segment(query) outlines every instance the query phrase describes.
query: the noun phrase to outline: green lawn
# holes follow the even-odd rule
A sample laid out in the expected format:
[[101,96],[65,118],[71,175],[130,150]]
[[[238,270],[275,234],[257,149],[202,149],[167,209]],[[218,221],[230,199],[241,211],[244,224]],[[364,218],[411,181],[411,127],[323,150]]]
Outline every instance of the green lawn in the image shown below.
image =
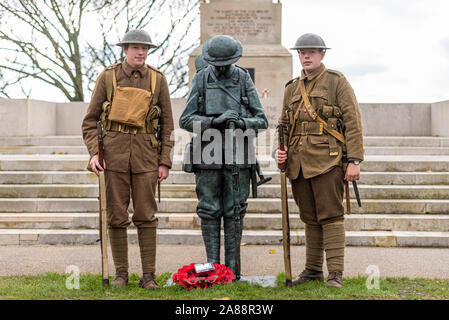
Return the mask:
[[366,277],[348,278],[343,278],[343,288],[327,288],[324,283],[308,283],[291,288],[285,288],[283,281],[283,274],[278,275],[278,287],[270,288],[263,288],[257,285],[245,283],[235,283],[218,286],[204,290],[187,290],[179,285],[162,287],[172,274],[167,273],[160,275],[157,279],[161,289],[154,291],[145,290],[138,287],[139,275],[131,274],[129,284],[127,288],[102,287],[100,275],[80,274],[79,289],[66,289],[67,274],[47,273],[39,275],[7,276],[0,277],[0,300],[11,299],[24,299],[28,300],[39,299],[116,299],[120,300],[137,299],[154,299],[171,300],[184,299],[189,300],[204,299],[208,300],[228,298],[232,300],[247,299],[272,300],[329,299],[354,299],[358,300],[375,299],[449,299],[449,280],[433,279],[422,279],[392,278],[380,279],[379,289],[366,289]]

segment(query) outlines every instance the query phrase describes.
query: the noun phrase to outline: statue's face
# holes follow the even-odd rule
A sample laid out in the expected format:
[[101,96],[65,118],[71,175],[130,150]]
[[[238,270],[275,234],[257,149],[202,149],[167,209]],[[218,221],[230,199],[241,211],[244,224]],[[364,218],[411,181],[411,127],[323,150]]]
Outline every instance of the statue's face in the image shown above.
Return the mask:
[[215,66],[215,68],[219,74],[226,74],[230,68],[230,65],[225,65],[227,66]]

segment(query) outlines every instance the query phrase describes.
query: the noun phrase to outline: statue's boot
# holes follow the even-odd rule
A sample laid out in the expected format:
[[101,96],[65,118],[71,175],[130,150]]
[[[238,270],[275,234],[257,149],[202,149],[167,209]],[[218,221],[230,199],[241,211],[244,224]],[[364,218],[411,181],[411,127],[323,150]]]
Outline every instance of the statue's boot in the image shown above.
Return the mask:
[[118,286],[123,287],[127,285],[128,281],[128,270],[129,266],[128,261],[128,247],[127,228],[109,228],[109,237],[112,255],[116,272],[115,277],[111,284],[113,286]]
[[207,261],[211,263],[220,263],[220,251],[221,241],[220,236],[221,220],[201,219],[201,227],[203,239],[205,246],[207,258]]
[[243,219],[239,219],[239,230],[236,230],[236,226],[234,218],[224,218],[224,229],[225,251],[225,265],[231,269],[235,276],[234,282],[240,280],[241,274],[240,246],[242,237],[243,225]]

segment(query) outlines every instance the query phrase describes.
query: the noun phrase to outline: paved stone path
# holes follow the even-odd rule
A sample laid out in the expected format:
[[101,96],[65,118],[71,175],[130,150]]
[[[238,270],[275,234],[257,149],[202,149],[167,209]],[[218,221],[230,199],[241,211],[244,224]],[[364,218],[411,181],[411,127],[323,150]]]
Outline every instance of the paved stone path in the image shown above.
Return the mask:
[[[378,266],[380,277],[439,278],[449,278],[449,249],[443,248],[389,248],[367,247],[346,247],[345,271],[344,276],[351,277],[368,275],[367,270],[368,266]],[[68,266],[74,265],[78,267],[81,273],[100,273],[100,247],[95,245],[73,246],[22,246],[9,245],[0,247],[0,276],[24,274],[35,274],[49,272],[65,273]],[[270,245],[247,245],[241,247],[242,261],[242,274],[248,276],[274,276],[284,271],[282,246]],[[157,274],[168,272],[175,272],[184,265],[194,262],[205,262],[205,255],[203,245],[158,245],[157,252]],[[297,276],[304,268],[305,246],[291,246],[293,276]],[[129,245],[129,254],[130,272],[140,274],[141,270],[138,245]],[[111,255],[109,250],[110,274],[114,272]]]

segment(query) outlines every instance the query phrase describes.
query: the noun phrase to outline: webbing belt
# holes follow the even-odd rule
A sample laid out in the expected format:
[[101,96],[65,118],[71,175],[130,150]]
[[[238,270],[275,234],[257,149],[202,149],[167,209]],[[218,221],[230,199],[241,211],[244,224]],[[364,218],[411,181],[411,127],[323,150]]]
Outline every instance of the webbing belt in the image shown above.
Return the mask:
[[306,122],[302,122],[295,126],[292,136],[305,135],[323,135],[323,126],[321,123],[315,122],[310,122],[304,121]]

